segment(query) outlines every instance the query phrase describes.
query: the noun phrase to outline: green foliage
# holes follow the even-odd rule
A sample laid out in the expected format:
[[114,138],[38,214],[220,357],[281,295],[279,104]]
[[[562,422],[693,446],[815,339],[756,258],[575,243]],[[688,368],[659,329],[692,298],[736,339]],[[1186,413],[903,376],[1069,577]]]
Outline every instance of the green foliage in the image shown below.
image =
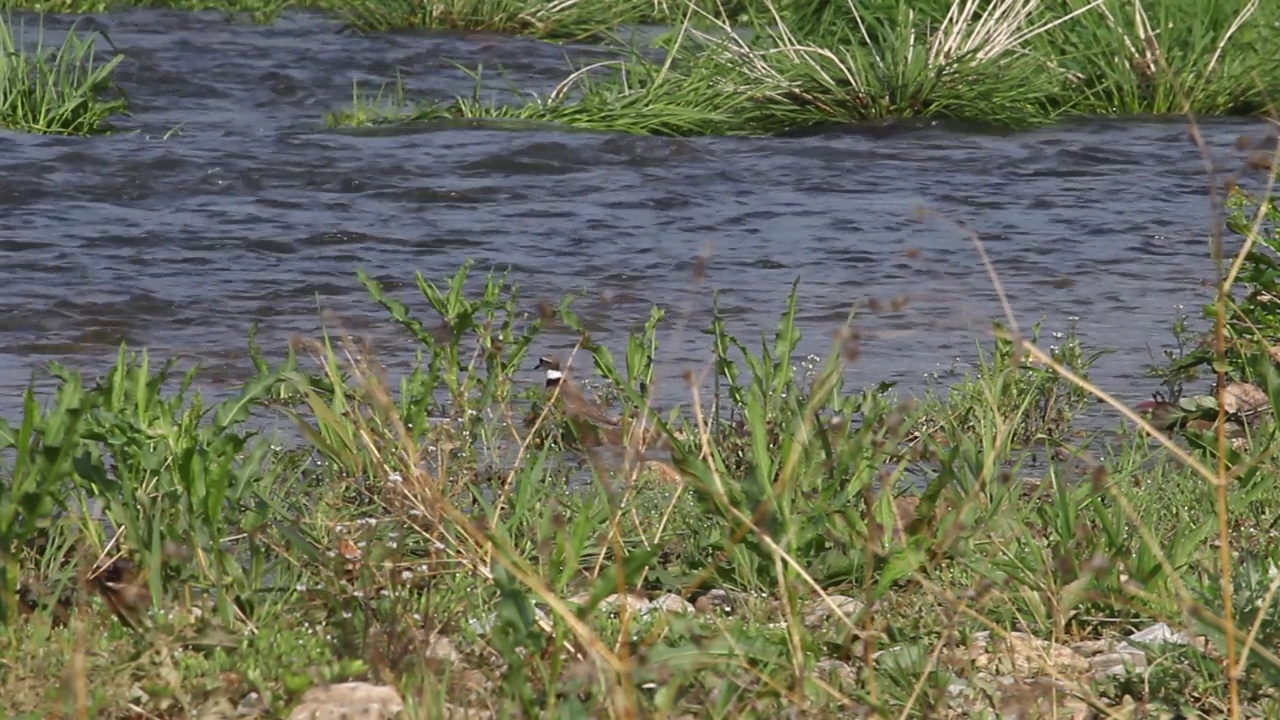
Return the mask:
[[[1278,52],[1273,29],[1280,16],[1270,5],[1228,0],[1203,5],[1192,0],[1163,0],[1136,8],[1120,0],[1097,3],[1073,0],[1065,4],[908,2],[835,3],[806,0],[757,0],[731,10],[691,5],[676,17],[675,28],[654,43],[662,53],[656,59],[650,48],[633,49],[608,64],[610,73],[590,78],[579,68],[550,97],[501,102],[481,98],[479,71],[475,96],[425,105],[409,102],[401,87],[384,88],[371,98],[357,92],[351,108],[328,115],[330,126],[358,126],[455,118],[554,123],[588,129],[664,135],[772,134],[818,125],[907,118],[945,119],[1021,128],[1075,115],[1160,114],[1182,113],[1239,115],[1256,114],[1277,91],[1267,64]],[[587,5],[573,2],[573,13]]]
[[1082,94],[1081,111],[1099,114],[1179,114],[1189,109],[1198,115],[1247,115],[1265,110],[1276,89],[1269,78],[1269,55],[1276,52],[1274,28],[1280,14],[1273,5],[1232,0],[1166,0],[1138,5],[1122,0],[1108,0],[1088,10],[1086,0],[1072,0],[1044,13],[1057,18],[1063,12],[1082,10],[1076,22],[1062,24],[1044,34],[1045,49],[1052,48],[1062,70],[1071,78],[1070,86]]
[[16,428],[0,418],[0,451],[13,450],[13,463],[0,478],[0,623],[11,621],[17,610],[19,582],[21,577],[20,558],[22,547],[47,530],[57,511],[66,509],[67,489],[75,474],[73,465],[79,442],[80,423],[83,416],[83,396],[78,377],[71,375],[58,391],[54,408],[46,412],[38,407],[31,387],[24,395],[22,423]]
[[94,39],[71,29],[57,48],[45,46],[43,26],[40,31],[34,48],[26,48],[25,26],[20,23],[15,27],[11,19],[0,16],[0,127],[32,133],[69,135],[90,135],[109,131],[108,118],[127,111],[127,101],[122,92],[111,80],[111,75],[124,56],[117,54],[105,63],[96,61]]
[[[1252,380],[1251,367],[1256,365],[1255,359],[1280,344],[1280,252],[1280,202],[1271,196],[1257,197],[1238,187],[1232,188],[1227,198],[1226,230],[1235,238],[1252,238],[1252,244],[1240,262],[1240,272],[1233,287],[1227,289],[1225,325],[1225,370],[1230,378]],[[1198,376],[1198,371],[1215,363],[1216,351],[1213,344],[1207,336],[1194,346],[1181,352],[1165,366],[1153,369],[1159,375],[1175,378],[1179,384]],[[1203,317],[1210,322],[1218,316],[1217,301],[1204,304],[1202,311]],[[1180,345],[1186,345],[1185,324],[1174,329]],[[1234,258],[1228,255],[1224,260],[1228,268]]]
[[[926,411],[939,428],[952,430],[962,434],[976,431],[982,437],[999,437],[1007,434],[1009,442],[1021,445],[1037,442],[1060,443],[1067,439],[1072,420],[1090,401],[1089,394],[1063,378],[1051,368],[1034,362],[1018,349],[1000,328],[990,353],[979,347],[976,371],[950,385],[945,401],[933,391],[925,397]],[[1083,377],[1104,352],[1086,353],[1077,336],[1073,320],[1066,332],[1056,334],[1056,344],[1049,347],[1049,355],[1057,363]],[[1041,337],[1041,327],[1039,323],[1030,332],[1033,343]],[[950,417],[937,417],[945,413],[952,413]]]
[[129,8],[147,8],[181,10],[194,12],[209,11],[223,12],[229,20],[244,16],[258,23],[273,23],[284,10],[291,8],[319,8],[319,3],[294,0],[0,0],[0,10],[26,10],[46,14],[84,15],[104,13]]
[[381,32],[398,29],[479,30],[516,34],[525,34],[551,40],[578,41],[602,37],[619,26],[651,19],[655,3],[650,0],[451,0],[424,3],[420,0],[358,0],[350,3],[333,3],[334,8],[349,26],[361,32]]
[[470,97],[457,97],[450,101],[413,105],[400,81],[370,94],[354,88],[352,109],[329,113],[325,121],[329,127],[357,127],[408,122],[413,123],[458,120],[488,120],[499,126],[530,127],[553,122],[585,129],[665,136],[684,136],[720,132],[732,135],[786,130],[788,120],[775,117],[752,100],[764,87],[743,88],[741,92],[727,92],[720,69],[709,65],[678,73],[638,59],[638,54],[630,60],[606,62],[578,69],[549,96],[518,105],[494,102],[481,96],[482,67],[475,72],[476,92]]

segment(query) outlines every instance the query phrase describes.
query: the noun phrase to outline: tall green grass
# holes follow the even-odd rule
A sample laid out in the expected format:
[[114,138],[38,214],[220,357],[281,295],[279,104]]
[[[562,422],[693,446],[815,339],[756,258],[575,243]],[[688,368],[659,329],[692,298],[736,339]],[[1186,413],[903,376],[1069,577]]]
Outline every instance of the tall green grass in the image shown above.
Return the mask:
[[334,3],[333,7],[349,26],[363,32],[379,32],[396,29],[477,30],[530,35],[551,40],[576,41],[601,38],[622,26],[653,19],[656,3],[652,0],[452,0],[445,2],[424,2],[420,0],[357,0],[349,3]]
[[94,38],[70,30],[58,47],[45,46],[43,26],[38,33],[34,47],[27,47],[27,35],[24,23],[15,24],[8,17],[0,17],[0,127],[32,133],[73,135],[89,135],[108,131],[110,117],[127,112],[127,102],[122,92],[111,80],[111,75],[124,57],[117,54],[105,63],[96,59]]
[[[1246,0],[1224,0],[1202,4],[1187,0],[1155,0],[1146,4],[1118,0],[1072,0],[1066,3],[1014,0],[917,3],[897,0],[862,3],[803,0],[756,0],[735,15],[688,4],[679,24],[658,43],[668,56],[656,61],[638,53],[621,56],[617,73],[597,80],[590,92],[554,103],[542,100],[516,105],[478,104],[466,98],[399,115],[410,120],[434,117],[534,118],[596,129],[646,133],[647,123],[630,121],[651,114],[668,117],[682,109],[687,117],[676,129],[685,134],[761,134],[825,124],[907,118],[938,118],[1024,128],[1070,116],[1193,113],[1219,115],[1257,114],[1280,89],[1269,66],[1280,50],[1275,30],[1280,12],[1274,5]],[[357,124],[374,119],[359,101],[354,111],[331,116],[336,123]],[[730,117],[702,112],[708,106],[735,109]],[[664,91],[654,94],[645,78],[660,78]],[[378,123],[397,115],[380,113]]]
[[[1063,25],[1045,34],[1043,51],[1053,50],[1069,80],[1067,88],[1082,93],[1081,110],[1101,114],[1178,114],[1188,110],[1201,115],[1259,114],[1275,99],[1276,85],[1270,59],[1277,51],[1276,31],[1280,10],[1271,3],[1249,0],[1216,0],[1209,2],[1170,0],[1144,3],[1108,0],[1080,13],[1078,22]],[[1074,0],[1068,4],[1083,11],[1090,3]]]
[[[370,94],[354,87],[352,108],[329,113],[325,120],[329,127],[354,127],[456,120],[487,121],[519,127],[555,123],[586,129],[668,136],[698,135],[715,126],[731,133],[758,133],[784,130],[789,124],[751,101],[752,92],[726,93],[721,86],[724,79],[710,71],[687,75],[674,74],[659,66],[621,61],[596,63],[579,69],[546,96],[523,104],[506,104],[482,97],[480,93],[443,102],[413,103],[400,81]],[[482,75],[476,74],[477,88]]]

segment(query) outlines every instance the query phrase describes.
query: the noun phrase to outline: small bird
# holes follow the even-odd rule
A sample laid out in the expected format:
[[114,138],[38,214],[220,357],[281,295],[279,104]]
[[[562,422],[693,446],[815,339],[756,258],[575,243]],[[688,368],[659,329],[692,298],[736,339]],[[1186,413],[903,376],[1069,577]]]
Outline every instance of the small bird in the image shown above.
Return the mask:
[[613,427],[620,426],[621,421],[608,415],[604,409],[587,399],[582,390],[567,379],[564,370],[558,361],[547,357],[541,357],[535,369],[545,369],[545,387],[557,395],[565,410],[569,415],[583,418],[595,423]]
[[[564,437],[573,446],[581,448],[598,448],[604,446],[624,446],[624,434],[621,421],[611,416],[603,409],[588,399],[579,387],[567,379],[565,369],[558,360],[542,356],[534,368],[545,370],[545,387],[553,403],[553,407],[567,432]],[[540,413],[540,408],[535,408],[528,419],[536,418]]]
[[104,567],[97,568],[88,579],[99,592],[118,619],[132,630],[139,631],[150,626],[149,613],[151,609],[152,597],[145,575],[137,569],[131,560],[122,557],[114,559]]

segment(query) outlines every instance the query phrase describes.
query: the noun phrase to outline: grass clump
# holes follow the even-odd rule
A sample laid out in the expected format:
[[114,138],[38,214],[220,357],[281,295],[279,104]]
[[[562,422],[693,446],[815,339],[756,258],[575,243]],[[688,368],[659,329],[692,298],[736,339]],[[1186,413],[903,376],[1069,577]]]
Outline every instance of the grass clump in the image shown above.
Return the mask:
[[1084,0],[1073,0],[1067,5],[1079,11],[1078,22],[1059,26],[1045,34],[1046,49],[1055,47],[1073,88],[1084,94],[1080,109],[1093,114],[1177,114],[1189,111],[1199,115],[1245,115],[1263,113],[1277,88],[1265,70],[1267,54],[1277,52],[1275,30],[1280,14],[1274,6],[1254,0],[1221,0],[1206,3],[1184,0],[1139,3],[1105,0],[1090,13]]
[[521,104],[504,103],[482,96],[479,91],[470,97],[459,97],[450,101],[414,104],[400,82],[375,94],[361,93],[358,86],[354,89],[352,109],[332,112],[325,119],[330,128],[447,121],[480,121],[521,126],[544,123],[559,123],[584,129],[664,136],[684,136],[701,134],[709,127],[733,128],[729,132],[758,133],[783,129],[749,100],[750,94],[725,93],[720,87],[722,79],[710,73],[681,76],[667,74],[662,67],[644,63],[631,64],[622,61],[597,63],[580,69],[546,96]]
[[258,23],[273,23],[284,10],[292,8],[303,9],[315,7],[309,3],[296,0],[0,0],[0,10],[23,10],[51,14],[83,15],[105,13],[130,8],[141,8],[179,10],[192,12],[215,11],[224,13],[229,19],[246,17]]
[[650,20],[659,4],[649,0],[452,0],[445,2],[423,2],[419,0],[359,0],[355,2],[334,4],[335,9],[350,27],[362,32],[380,32],[398,29],[416,29],[486,31],[534,36],[550,40],[577,41],[602,38],[621,26]]
[[[1047,3],[1034,0],[1002,0],[992,3],[888,0],[866,3],[832,3],[809,0],[757,0],[734,15],[690,4],[673,30],[656,44],[667,56],[659,59],[638,52],[622,57],[620,71],[596,83],[591,92],[552,103],[481,104],[465,99],[391,115],[356,111],[332,116],[341,123],[384,122],[391,117],[530,117],[595,129],[642,133],[647,125],[628,120],[651,111],[665,116],[682,107],[691,119],[680,128],[684,134],[766,134],[826,124],[917,118],[974,122],[1014,128],[1041,124],[1072,116],[1191,113],[1244,116],[1262,111],[1277,89],[1268,64],[1280,51],[1274,30],[1280,14],[1275,7],[1251,0],[1224,0],[1203,5],[1192,0],[1164,0],[1136,5],[1118,0]],[[709,105],[740,110],[727,118],[698,112]],[[657,93],[637,77],[660,81],[664,91]],[[616,116],[616,108],[626,105],[629,117]]]
[[46,47],[42,27],[34,49],[25,47],[25,26],[19,23],[16,27],[9,17],[0,17],[0,127],[26,132],[67,135],[90,135],[110,131],[109,117],[127,112],[127,102],[122,91],[111,81],[111,75],[124,56],[116,55],[104,63],[95,59],[94,39],[71,29],[57,48]]

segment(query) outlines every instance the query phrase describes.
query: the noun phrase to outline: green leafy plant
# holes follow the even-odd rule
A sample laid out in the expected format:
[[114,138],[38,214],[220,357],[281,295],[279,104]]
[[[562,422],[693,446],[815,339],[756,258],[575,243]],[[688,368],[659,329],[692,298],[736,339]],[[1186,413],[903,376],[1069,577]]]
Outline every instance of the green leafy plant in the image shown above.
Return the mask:
[[35,47],[27,49],[25,27],[21,22],[16,27],[10,17],[0,18],[0,127],[32,133],[74,135],[90,135],[109,131],[108,118],[127,112],[128,104],[123,92],[112,82],[111,76],[125,56],[117,54],[105,63],[97,61],[94,39],[71,29],[56,49],[45,46],[43,26],[39,31]]

